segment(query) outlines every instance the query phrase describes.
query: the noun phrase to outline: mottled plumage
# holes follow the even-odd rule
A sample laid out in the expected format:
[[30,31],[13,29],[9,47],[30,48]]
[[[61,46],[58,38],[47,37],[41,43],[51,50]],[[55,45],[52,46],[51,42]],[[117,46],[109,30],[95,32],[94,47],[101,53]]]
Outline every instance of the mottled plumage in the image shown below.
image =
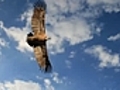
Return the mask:
[[27,39],[28,44],[33,47],[34,51],[35,57],[40,68],[42,70],[46,72],[50,72],[52,68],[51,64],[49,60],[47,50],[46,41],[49,39],[45,33],[45,12],[44,8],[40,7],[35,7],[34,10],[31,22],[31,26],[33,31],[33,33],[29,33]]

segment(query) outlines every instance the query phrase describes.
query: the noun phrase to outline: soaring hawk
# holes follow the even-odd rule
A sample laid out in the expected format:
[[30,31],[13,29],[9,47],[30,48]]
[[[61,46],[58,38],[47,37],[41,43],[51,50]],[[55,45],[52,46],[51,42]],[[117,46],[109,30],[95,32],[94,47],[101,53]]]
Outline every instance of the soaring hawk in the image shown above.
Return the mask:
[[43,1],[39,1],[35,3],[34,8],[33,15],[31,21],[31,26],[33,31],[28,34],[27,37],[27,43],[31,46],[32,46],[34,50],[34,54],[38,64],[41,70],[43,70],[45,72],[50,72],[52,68],[51,63],[50,63],[47,51],[46,41],[49,39],[45,33],[45,17],[46,9],[46,5]]

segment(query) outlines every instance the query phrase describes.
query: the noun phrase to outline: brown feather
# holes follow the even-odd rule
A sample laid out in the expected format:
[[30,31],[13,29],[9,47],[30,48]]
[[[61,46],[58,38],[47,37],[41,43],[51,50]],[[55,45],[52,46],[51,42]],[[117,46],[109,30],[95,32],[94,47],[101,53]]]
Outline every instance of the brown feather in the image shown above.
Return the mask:
[[41,8],[34,8],[34,12],[32,17],[31,24],[33,32],[33,35],[27,37],[27,41],[30,46],[33,46],[35,57],[38,64],[41,70],[43,70],[45,72],[50,72],[52,70],[52,66],[49,60],[47,50],[46,42],[48,38],[46,34],[45,33],[45,10]]

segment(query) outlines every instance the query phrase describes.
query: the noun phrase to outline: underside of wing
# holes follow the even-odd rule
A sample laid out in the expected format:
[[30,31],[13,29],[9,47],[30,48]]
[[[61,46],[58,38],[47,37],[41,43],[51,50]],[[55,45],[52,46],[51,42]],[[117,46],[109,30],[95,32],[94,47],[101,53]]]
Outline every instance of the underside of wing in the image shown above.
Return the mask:
[[45,45],[40,45],[42,46],[36,46],[34,47],[34,51],[35,57],[39,66],[42,71],[47,72],[51,72],[52,67],[48,57],[47,50]]
[[33,31],[34,32],[29,33],[27,36],[27,40],[26,40],[29,45],[34,48],[34,52],[36,60],[41,70],[43,70],[45,72],[50,72],[52,68],[51,64],[48,57],[47,50],[46,41],[49,39],[45,33],[45,19],[46,5],[42,0],[38,0],[37,4],[36,2],[35,4],[32,18],[31,19],[31,27]]
[[45,24],[44,26],[45,22],[45,10],[41,7],[37,8],[34,8],[34,10],[31,22],[32,29],[35,35],[36,34],[41,33],[45,33]]

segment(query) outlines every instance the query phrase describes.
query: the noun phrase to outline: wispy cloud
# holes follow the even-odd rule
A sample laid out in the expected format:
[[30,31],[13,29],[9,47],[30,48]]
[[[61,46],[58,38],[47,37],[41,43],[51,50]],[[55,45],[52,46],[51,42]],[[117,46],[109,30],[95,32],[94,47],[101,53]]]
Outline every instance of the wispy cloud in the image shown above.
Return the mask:
[[52,82],[48,79],[44,79],[44,83],[45,87],[46,90],[55,90],[51,83]]
[[0,2],[4,2],[6,0],[0,0]]
[[111,0],[99,0],[101,1],[93,0],[87,0],[88,3],[92,5],[101,4],[115,4],[120,3],[120,1],[118,0],[113,0],[115,1]]
[[0,21],[0,28],[3,28],[3,23],[4,22]]
[[3,47],[8,47],[8,44],[4,38],[0,38],[0,48]]
[[58,84],[63,83],[63,79],[59,77],[59,74],[57,72],[53,72],[51,76],[53,81]]
[[0,90],[42,90],[41,85],[35,82],[30,81],[18,80],[14,80],[14,82],[12,82],[6,81],[5,83],[1,83],[0,81]]
[[70,82],[66,76],[62,76],[57,72],[52,72],[50,75],[50,77],[47,77],[47,78],[43,76],[43,77],[37,75],[36,78],[39,80],[43,81],[45,86],[46,84],[49,85],[47,84],[52,85],[52,83],[59,85],[57,84],[63,84],[63,85],[71,83]]
[[4,40],[4,38],[0,38],[0,60],[3,59],[4,55],[2,49],[4,48],[8,48],[9,47],[9,43]]
[[93,7],[97,7],[102,10],[103,10],[108,13],[115,12],[119,12],[120,10],[120,1],[118,0],[113,0],[115,1],[111,0],[98,0],[100,1],[96,0],[86,0],[86,1],[89,5]]
[[[4,48],[9,47],[9,43],[3,38],[5,37],[2,37],[2,33],[0,32],[0,55],[2,55],[2,50],[1,49]],[[0,22],[0,30],[2,30],[3,26],[3,22],[1,20]]]
[[69,57],[70,58],[74,58],[74,57],[76,53],[77,52],[71,51]]
[[103,68],[106,67],[115,67],[120,66],[120,55],[116,53],[113,53],[112,51],[101,45],[95,45],[91,47],[86,49],[85,52],[90,54],[99,59],[100,61],[99,67]]
[[120,39],[120,33],[116,34],[118,35],[111,36],[106,40],[110,41],[115,41]]
[[69,60],[65,60],[65,61],[67,68],[71,69],[69,68],[71,68],[71,64],[72,64]]

